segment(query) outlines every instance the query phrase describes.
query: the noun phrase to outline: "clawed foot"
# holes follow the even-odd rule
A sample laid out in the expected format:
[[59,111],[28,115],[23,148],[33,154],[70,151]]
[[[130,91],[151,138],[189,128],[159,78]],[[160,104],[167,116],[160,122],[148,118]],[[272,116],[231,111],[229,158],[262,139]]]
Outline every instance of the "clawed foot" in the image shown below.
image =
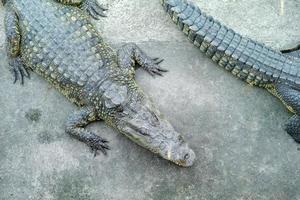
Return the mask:
[[294,115],[294,116],[290,118],[288,122],[285,124],[284,128],[287,133],[297,142],[300,143],[300,117],[298,115]]
[[164,60],[159,58],[155,58],[153,59],[147,60],[144,65],[144,68],[150,75],[154,76],[156,75],[163,76],[163,73],[168,72],[168,70],[164,69],[159,66],[159,64],[163,62]]
[[105,15],[104,11],[108,10],[108,9],[98,4],[97,0],[86,0],[81,6],[81,8],[89,13],[94,19],[98,20],[100,16],[101,17],[106,17],[106,13]]
[[14,58],[16,59],[12,59],[9,64],[10,64],[11,68],[11,72],[13,73],[14,79],[14,83],[15,83],[19,80],[20,80],[22,85],[24,84],[24,77],[29,78],[30,78],[30,75],[28,71],[20,58]]
[[285,128],[284,128],[287,133],[298,143],[300,143],[300,134],[295,132],[292,128],[291,130],[291,127],[285,126]]
[[95,158],[98,154],[98,150],[99,150],[105,155],[107,155],[107,150],[110,150],[110,148],[107,143],[109,142],[105,139],[104,139],[97,135],[93,134],[90,134],[92,135],[88,138],[87,143],[87,145],[91,147],[92,152],[93,151]]

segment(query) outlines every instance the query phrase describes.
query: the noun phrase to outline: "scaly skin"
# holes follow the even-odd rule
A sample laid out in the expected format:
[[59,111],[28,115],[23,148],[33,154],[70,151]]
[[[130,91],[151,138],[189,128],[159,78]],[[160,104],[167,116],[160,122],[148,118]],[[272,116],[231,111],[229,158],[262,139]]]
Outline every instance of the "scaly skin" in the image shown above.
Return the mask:
[[299,45],[298,47],[280,52],[270,48],[265,45],[242,36],[231,29],[226,27],[216,20],[209,16],[192,3],[184,0],[161,0],[163,7],[177,25],[180,30],[184,32],[192,43],[215,62],[234,75],[250,84],[265,88],[275,96],[279,98],[283,103],[294,115],[285,126],[285,130],[298,142],[300,142],[300,54]]
[[135,72],[134,67],[136,63],[152,75],[160,75],[167,71],[159,67],[160,59],[152,59],[134,44],[125,45],[117,53],[109,47],[103,40],[100,34],[91,22],[90,16],[97,18],[104,15],[104,9],[94,0],[9,0],[5,3],[6,10],[6,18],[5,22],[7,41],[7,51],[9,59],[9,65],[15,76],[15,82],[29,76],[28,70],[32,70],[48,81],[72,102],[79,106],[80,110],[71,115],[66,122],[66,132],[91,147],[96,152],[100,149],[104,154],[108,148],[108,141],[84,128],[89,123],[103,119],[107,124],[116,129],[138,144],[163,157],[181,166],[191,166],[195,160],[195,155],[183,138],[159,112],[148,97],[143,93],[134,80]]

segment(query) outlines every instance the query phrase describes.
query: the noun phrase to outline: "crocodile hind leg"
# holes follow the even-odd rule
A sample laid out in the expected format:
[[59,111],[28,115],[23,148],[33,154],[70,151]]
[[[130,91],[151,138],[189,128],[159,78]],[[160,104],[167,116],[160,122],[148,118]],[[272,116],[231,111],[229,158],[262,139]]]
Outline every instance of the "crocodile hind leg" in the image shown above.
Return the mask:
[[280,99],[292,113],[296,114],[295,115],[289,119],[289,120],[285,125],[285,129],[289,135],[291,135],[296,142],[300,143],[300,89],[294,87],[287,84],[278,84],[274,86],[273,86],[271,90],[269,87],[269,91]]
[[289,120],[285,125],[285,129],[293,138],[296,142],[300,143],[300,116],[296,115],[295,115],[289,119]]
[[14,83],[18,80],[20,80],[22,85],[24,82],[24,77],[28,77],[29,79],[29,74],[28,70],[23,63],[21,58],[20,51],[20,46],[21,36],[19,26],[18,18],[15,12],[11,10],[10,10],[6,12],[5,18],[5,22],[6,44],[6,49],[9,62],[10,70],[13,73],[14,77]]
[[103,12],[107,10],[108,9],[104,7],[99,4],[97,0],[55,0],[58,2],[63,4],[76,6],[87,12],[91,16],[95,19],[99,19],[99,16],[104,17],[106,17],[105,13]]
[[146,55],[146,53],[141,50],[137,45],[133,43],[129,43],[121,47],[122,48],[118,50],[118,62],[120,67],[134,73],[135,68],[140,67],[141,67],[153,76],[158,75],[162,76],[163,73],[169,71],[167,70],[162,68],[158,65],[163,61],[163,59],[155,58],[153,59]]
[[87,107],[83,107],[81,110],[74,113],[69,117],[66,123],[66,133],[67,133],[81,141],[85,143],[95,152],[95,157],[99,149],[102,152],[106,155],[108,153],[105,151],[110,149],[108,145],[107,146],[108,141],[93,133],[83,128],[86,126],[90,123],[99,120],[97,116],[97,114],[93,108]]

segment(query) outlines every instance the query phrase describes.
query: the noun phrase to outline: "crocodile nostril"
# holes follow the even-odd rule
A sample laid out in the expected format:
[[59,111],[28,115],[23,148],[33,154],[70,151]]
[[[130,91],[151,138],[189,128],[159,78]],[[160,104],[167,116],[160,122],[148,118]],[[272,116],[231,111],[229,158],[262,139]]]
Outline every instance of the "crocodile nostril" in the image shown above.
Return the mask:
[[184,160],[187,160],[191,157],[190,156],[187,152],[184,156]]

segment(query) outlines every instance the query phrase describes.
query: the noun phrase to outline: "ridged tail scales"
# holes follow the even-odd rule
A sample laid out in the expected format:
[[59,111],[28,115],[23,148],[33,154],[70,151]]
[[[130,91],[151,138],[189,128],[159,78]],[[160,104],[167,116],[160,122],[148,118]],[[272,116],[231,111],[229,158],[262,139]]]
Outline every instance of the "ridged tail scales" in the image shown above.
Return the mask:
[[263,44],[242,36],[231,29],[226,27],[216,20],[209,16],[192,3],[182,0],[161,0],[163,7],[177,25],[180,30],[184,32],[190,41],[215,62],[241,79],[251,84],[264,87],[274,95],[280,99],[283,103],[294,115],[284,126],[287,133],[291,135],[295,141],[300,142],[300,78],[299,80],[300,72],[300,51],[298,47],[280,52],[272,49]]
[[186,34],[190,41],[215,62],[236,76],[252,85],[264,86],[278,81],[281,82],[287,82],[298,85],[300,84],[299,70],[300,68],[300,61],[292,59],[278,51],[272,49],[263,44],[242,36],[231,29],[226,27],[212,17],[203,12],[195,5],[193,3],[182,0],[160,0],[165,10],[176,24],[177,24],[178,28]]

